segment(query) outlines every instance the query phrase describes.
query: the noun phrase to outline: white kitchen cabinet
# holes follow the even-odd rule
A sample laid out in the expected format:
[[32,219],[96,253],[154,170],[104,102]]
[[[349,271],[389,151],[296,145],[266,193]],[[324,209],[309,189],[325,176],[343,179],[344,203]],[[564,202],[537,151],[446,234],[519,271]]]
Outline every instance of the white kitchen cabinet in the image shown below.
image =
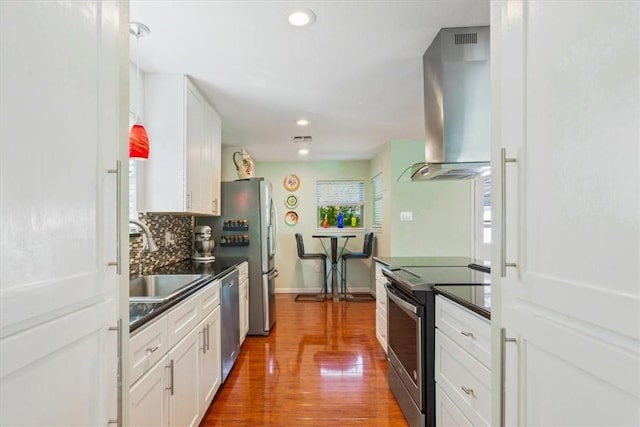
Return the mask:
[[200,412],[198,395],[199,387],[199,356],[201,344],[201,331],[195,328],[168,353],[169,375],[169,391],[169,426],[198,426]]
[[239,312],[239,316],[240,344],[242,345],[249,331],[249,290],[248,263],[243,261],[239,268],[239,305],[240,303]]
[[375,263],[376,293],[376,336],[385,353],[387,353],[387,294],[385,286],[386,280],[382,272],[382,268],[387,265],[377,262]]
[[[640,242],[640,158],[638,154],[640,105],[639,101],[640,1],[611,2],[603,1],[563,2],[508,0],[492,2],[491,25],[492,98],[492,201],[493,219],[492,300],[494,397],[493,425],[500,425],[500,362],[506,362],[506,395],[516,402],[505,405],[508,424],[523,426],[595,425],[618,426],[640,425],[640,286]],[[506,343],[506,361],[499,359],[502,329],[515,341]]]
[[130,425],[134,427],[169,427],[168,407],[167,403],[169,395],[166,371],[168,364],[168,356],[163,352],[164,356],[154,367],[147,371],[143,376],[135,385],[130,388]]
[[118,260],[116,239],[126,231],[115,228],[117,214],[126,215],[125,209],[116,210],[116,206],[126,206],[126,197],[116,200],[116,194],[127,195],[124,185],[117,192],[116,163],[125,159],[126,118],[126,86],[119,77],[126,74],[127,39],[126,3],[113,0],[89,0],[81,2],[0,2],[0,112],[0,183],[0,231],[0,425],[97,426],[116,418],[117,374],[117,333],[108,329],[117,326],[119,315],[119,275],[109,263]]
[[[491,426],[491,380],[490,359],[487,355],[491,327],[488,320],[438,294],[436,298],[435,366],[434,377],[437,385],[457,411],[447,410],[449,415],[439,414],[443,418],[454,417],[458,411],[473,426]],[[438,402],[441,395],[436,397],[436,405],[438,409],[443,405],[448,408],[448,403]],[[435,418],[439,418],[438,412]]]
[[[215,280],[196,293],[133,333],[130,340],[131,402],[130,412],[132,420],[140,420],[141,425],[155,425],[186,426],[197,425],[202,419],[221,384],[221,365],[220,280]],[[160,383],[164,384],[164,399],[159,396]],[[152,410],[155,414],[145,414]]]
[[219,215],[221,130],[220,117],[187,76],[152,73],[147,73],[145,77],[145,124],[150,140],[150,153],[146,166],[145,199],[146,211],[155,212],[189,213],[207,215]]
[[205,143],[203,146],[203,165],[204,177],[203,181],[207,187],[203,189],[203,194],[211,194],[211,214],[217,216],[221,214],[221,132],[222,126],[220,117],[216,110],[210,105],[205,103]]
[[198,394],[200,413],[200,418],[204,417],[206,412],[221,384],[221,335],[220,308],[218,305],[205,319],[198,328],[201,333],[201,344],[199,362],[199,387]]

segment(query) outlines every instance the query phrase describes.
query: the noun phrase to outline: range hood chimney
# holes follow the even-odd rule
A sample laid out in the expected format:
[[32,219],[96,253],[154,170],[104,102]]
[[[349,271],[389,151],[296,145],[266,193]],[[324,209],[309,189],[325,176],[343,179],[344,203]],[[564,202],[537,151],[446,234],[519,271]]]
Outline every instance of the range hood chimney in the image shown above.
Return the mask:
[[441,29],[423,56],[425,119],[426,134],[425,163],[413,165],[411,181],[430,180],[451,180],[468,179],[490,174],[490,75],[489,52],[489,26],[476,27],[450,28]]

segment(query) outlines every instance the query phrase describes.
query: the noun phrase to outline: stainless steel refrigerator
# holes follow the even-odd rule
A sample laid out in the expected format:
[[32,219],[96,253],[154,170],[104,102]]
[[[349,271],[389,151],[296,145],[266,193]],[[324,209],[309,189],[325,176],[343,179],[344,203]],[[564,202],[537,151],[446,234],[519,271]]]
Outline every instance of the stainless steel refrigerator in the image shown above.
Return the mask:
[[275,278],[279,275],[274,262],[277,245],[278,227],[276,208],[272,201],[271,184],[261,177],[222,183],[221,193],[221,217],[196,217],[197,225],[208,225],[212,226],[215,242],[214,253],[215,257],[247,257],[249,262],[249,335],[268,335],[275,323]]

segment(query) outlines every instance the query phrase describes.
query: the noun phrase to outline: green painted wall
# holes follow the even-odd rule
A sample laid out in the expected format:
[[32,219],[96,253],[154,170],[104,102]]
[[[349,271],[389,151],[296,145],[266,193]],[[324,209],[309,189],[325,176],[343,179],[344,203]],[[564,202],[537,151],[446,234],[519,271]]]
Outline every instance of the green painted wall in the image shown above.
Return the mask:
[[[383,149],[371,162],[370,176],[382,172],[384,185],[384,223],[378,237],[378,254],[389,256],[432,256],[451,255],[470,256],[472,252],[472,181],[450,181],[410,182],[410,172],[403,173],[408,166],[414,163],[424,161],[424,142],[415,140],[394,140],[387,144]],[[413,221],[400,221],[400,212],[412,212]]]

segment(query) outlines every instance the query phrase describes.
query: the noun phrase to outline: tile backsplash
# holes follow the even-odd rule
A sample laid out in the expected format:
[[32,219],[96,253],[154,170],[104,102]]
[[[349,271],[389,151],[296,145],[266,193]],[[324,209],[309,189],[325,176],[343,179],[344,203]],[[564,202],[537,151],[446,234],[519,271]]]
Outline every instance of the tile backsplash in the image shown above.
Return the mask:
[[186,259],[191,256],[194,224],[194,216],[147,213],[138,213],[139,219],[148,226],[158,247],[156,252],[150,253],[144,248],[143,241],[144,233],[134,236],[130,236],[129,243],[130,265],[130,275],[138,275],[138,266],[141,262],[142,274],[150,274],[156,268]]

